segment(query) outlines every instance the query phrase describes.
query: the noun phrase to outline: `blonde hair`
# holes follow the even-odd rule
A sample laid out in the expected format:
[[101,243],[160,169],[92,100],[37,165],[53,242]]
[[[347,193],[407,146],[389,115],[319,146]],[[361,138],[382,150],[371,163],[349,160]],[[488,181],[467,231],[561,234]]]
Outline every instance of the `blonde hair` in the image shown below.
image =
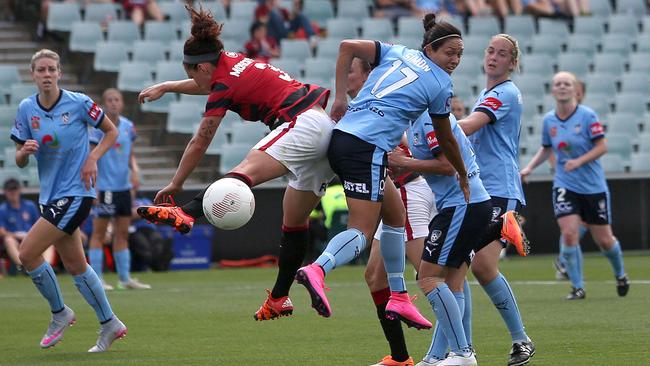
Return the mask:
[[34,71],[35,65],[35,64],[39,59],[44,58],[48,58],[53,60],[57,62],[57,67],[60,71],[61,67],[60,60],[60,56],[55,52],[51,50],[47,49],[41,49],[34,54],[31,59],[30,67],[31,71]]
[[496,38],[500,38],[505,39],[511,43],[513,47],[512,46],[511,56],[515,63],[515,69],[510,71],[515,71],[519,72],[520,70],[519,66],[520,66],[521,51],[517,39],[509,34],[502,33],[496,35],[492,37],[492,39]]

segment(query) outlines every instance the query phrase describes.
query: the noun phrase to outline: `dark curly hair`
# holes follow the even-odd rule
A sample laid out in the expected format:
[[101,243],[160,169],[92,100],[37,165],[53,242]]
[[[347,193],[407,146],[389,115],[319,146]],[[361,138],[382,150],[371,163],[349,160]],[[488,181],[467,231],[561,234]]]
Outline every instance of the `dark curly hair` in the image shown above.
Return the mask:
[[423,49],[430,44],[433,51],[435,51],[446,42],[446,40],[456,35],[458,38],[462,38],[461,31],[452,24],[445,22],[436,22],[436,16],[432,12],[425,15],[423,20],[423,24],[425,32],[423,37],[422,48]]
[[[189,13],[191,18],[191,34],[184,44],[184,54],[191,56],[212,53],[218,53],[222,51],[224,47],[222,42],[219,38],[223,24],[217,23],[210,12],[204,10],[201,5],[198,11],[189,6],[185,6]],[[196,64],[191,64],[185,63],[185,65],[192,68],[196,68]]]

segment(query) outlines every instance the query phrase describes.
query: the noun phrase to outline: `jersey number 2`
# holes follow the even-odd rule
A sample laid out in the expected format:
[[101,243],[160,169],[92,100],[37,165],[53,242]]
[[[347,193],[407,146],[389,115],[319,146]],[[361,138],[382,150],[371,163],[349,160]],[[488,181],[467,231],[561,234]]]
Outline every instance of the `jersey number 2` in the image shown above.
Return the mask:
[[403,63],[401,60],[395,60],[390,68],[380,77],[372,88],[371,92],[376,98],[380,99],[385,96],[394,91],[405,86],[418,79],[418,74],[408,67],[404,67],[399,70],[405,77],[393,83],[378,91],[378,89],[382,83],[387,77],[398,69]]

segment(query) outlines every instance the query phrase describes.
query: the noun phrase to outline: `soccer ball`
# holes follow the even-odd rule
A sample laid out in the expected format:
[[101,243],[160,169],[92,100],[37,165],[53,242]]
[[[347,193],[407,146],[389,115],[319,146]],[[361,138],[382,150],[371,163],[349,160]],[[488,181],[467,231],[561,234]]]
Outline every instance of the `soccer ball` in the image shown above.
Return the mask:
[[204,214],[207,220],[215,227],[225,230],[233,230],[241,227],[247,223],[253,215],[255,208],[255,201],[254,196],[250,188],[240,180],[232,178],[223,178],[211,184],[205,192],[202,205]]

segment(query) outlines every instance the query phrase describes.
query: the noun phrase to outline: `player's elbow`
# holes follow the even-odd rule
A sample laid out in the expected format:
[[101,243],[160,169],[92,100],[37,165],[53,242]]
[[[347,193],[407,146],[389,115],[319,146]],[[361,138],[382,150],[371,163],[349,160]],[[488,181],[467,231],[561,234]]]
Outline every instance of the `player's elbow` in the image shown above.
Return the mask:
[[211,141],[201,136],[194,136],[190,141],[188,145],[189,148],[199,150],[197,151],[203,152],[207,151]]
[[449,176],[454,176],[456,173],[456,171],[451,164],[447,163],[443,168],[442,171],[442,175]]

